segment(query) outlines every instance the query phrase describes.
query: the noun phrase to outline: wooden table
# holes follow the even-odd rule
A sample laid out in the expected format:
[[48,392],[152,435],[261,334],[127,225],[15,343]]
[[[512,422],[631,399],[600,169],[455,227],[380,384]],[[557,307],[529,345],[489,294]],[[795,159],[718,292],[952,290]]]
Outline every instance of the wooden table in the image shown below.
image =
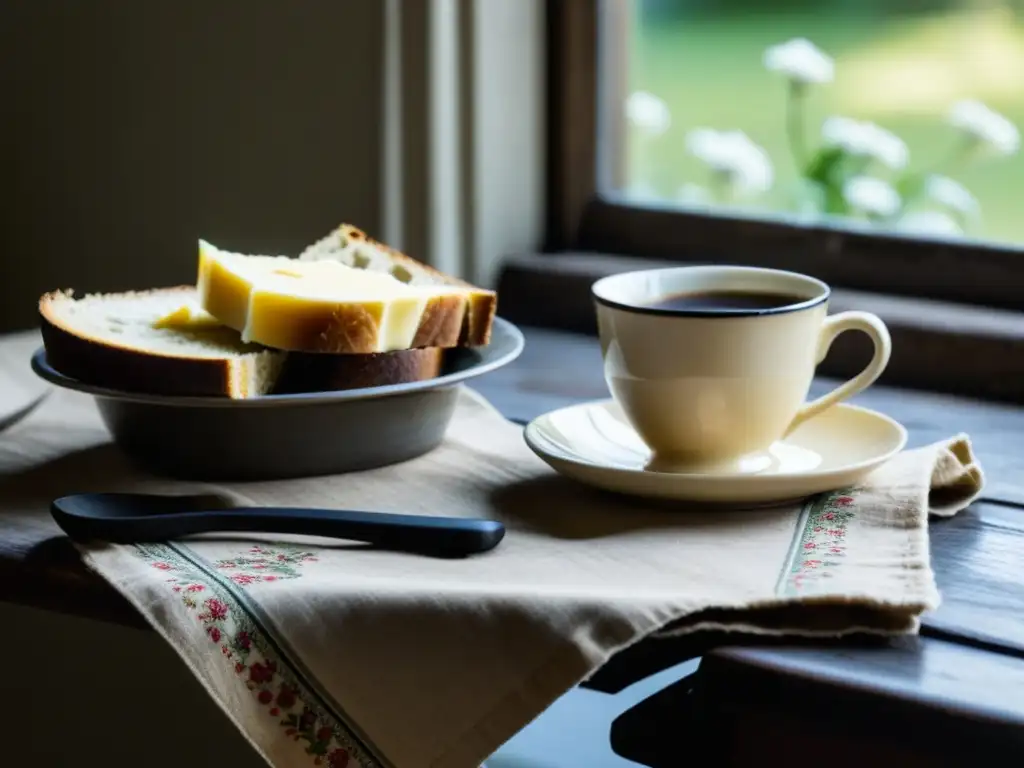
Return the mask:
[[[967,431],[988,476],[985,498],[954,518],[931,524],[932,555],[944,604],[924,620],[919,638],[832,642],[771,641],[705,633],[678,639],[645,641],[614,659],[587,685],[612,692],[687,658],[702,657],[699,673],[665,689],[623,715],[612,726],[612,743],[621,755],[651,766],[703,765],[693,749],[714,750],[721,764],[762,764],[765,757],[825,761],[830,765],[863,765],[869,760],[903,765],[974,765],[987,758],[1007,764],[1024,756],[1024,409],[932,394],[876,387],[854,400],[897,417],[910,431],[911,447]],[[72,548],[48,518],[0,519],[0,599],[142,627],[142,619],[111,587],[84,569]],[[527,328],[527,349],[516,363],[476,381],[475,386],[510,418],[522,423],[552,408],[606,395],[595,338]]]

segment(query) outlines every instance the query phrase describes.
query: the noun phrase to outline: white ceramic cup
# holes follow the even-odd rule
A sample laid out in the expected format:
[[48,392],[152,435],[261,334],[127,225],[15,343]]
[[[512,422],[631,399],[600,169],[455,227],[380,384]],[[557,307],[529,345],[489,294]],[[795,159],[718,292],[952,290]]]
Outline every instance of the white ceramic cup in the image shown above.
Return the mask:
[[[727,266],[700,266],[656,269],[623,273],[600,279],[593,286],[606,382],[625,416],[652,452],[648,470],[679,472],[759,472],[771,463],[768,450],[802,423],[872,384],[887,366],[891,351],[890,335],[879,317],[865,312],[845,312],[828,317],[829,285],[811,277],[781,270]],[[875,344],[873,358],[861,373],[817,400],[805,402],[817,365],[824,359],[835,336],[848,329],[866,332]],[[676,309],[651,306],[674,296],[718,291],[769,293],[794,297],[791,304],[761,309]]]

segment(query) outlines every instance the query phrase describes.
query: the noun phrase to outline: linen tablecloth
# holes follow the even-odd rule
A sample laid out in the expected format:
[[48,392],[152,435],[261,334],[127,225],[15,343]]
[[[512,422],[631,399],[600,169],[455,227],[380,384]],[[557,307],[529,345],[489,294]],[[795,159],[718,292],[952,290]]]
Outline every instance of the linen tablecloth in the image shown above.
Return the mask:
[[557,476],[525,447],[521,428],[507,421],[477,393],[466,389],[444,444],[426,456],[395,466],[344,476],[219,486],[171,481],[139,472],[111,443],[91,400],[75,393],[57,392],[24,422],[0,435],[0,496],[4,513],[48,522],[48,505],[56,495],[85,491],[145,490],[162,493],[208,493],[227,503],[300,505],[499,518],[509,528],[504,542],[491,553],[459,561],[380,551],[356,544],[303,537],[222,535],[145,546],[82,544],[84,560],[129,600],[175,650],[213,698],[271,765],[287,768],[318,765],[459,768],[478,765],[567,690],[591,674],[613,653],[647,636],[714,627],[759,633],[837,636],[853,632],[908,633],[940,602],[929,560],[928,516],[954,514],[978,495],[984,479],[964,435],[899,455],[856,487],[840,489],[786,508],[706,513],[604,494]]

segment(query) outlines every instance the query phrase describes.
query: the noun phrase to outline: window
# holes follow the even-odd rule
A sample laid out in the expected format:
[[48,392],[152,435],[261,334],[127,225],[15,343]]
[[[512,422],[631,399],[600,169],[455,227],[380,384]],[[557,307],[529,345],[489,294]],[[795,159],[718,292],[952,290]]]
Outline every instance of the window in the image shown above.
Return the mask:
[[1018,126],[1024,125],[1024,5],[1020,0],[661,0],[566,0],[552,4],[553,182],[555,244],[563,248],[659,258],[731,261],[811,271],[838,286],[1024,310],[1024,219],[1018,207],[1024,192],[1024,162]]
[[971,236],[1024,245],[1024,222],[1017,203],[1024,192],[1024,161],[1017,124],[1024,124],[1024,20],[1009,3],[980,3],[973,0],[919,0],[915,2],[786,2],[768,14],[757,0],[698,2],[687,0],[633,0],[623,21],[626,53],[624,57],[626,94],[608,94],[612,107],[622,104],[626,139],[603,160],[623,168],[614,185],[630,199],[675,202],[688,207],[709,206],[758,215],[841,216],[876,227],[938,237]]

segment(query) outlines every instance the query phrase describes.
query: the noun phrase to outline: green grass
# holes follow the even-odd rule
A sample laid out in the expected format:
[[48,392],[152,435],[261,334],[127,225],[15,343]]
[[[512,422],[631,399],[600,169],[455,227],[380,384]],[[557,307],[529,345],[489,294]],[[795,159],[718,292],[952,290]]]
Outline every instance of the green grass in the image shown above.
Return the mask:
[[[1007,12],[994,11],[885,17],[823,11],[816,15],[753,13],[717,18],[702,17],[645,23],[641,18],[633,25],[629,66],[629,90],[647,90],[665,100],[673,116],[670,131],[649,142],[630,134],[627,180],[649,183],[663,195],[671,198],[683,182],[705,183],[707,173],[685,150],[685,134],[695,126],[743,130],[771,154],[777,175],[775,189],[755,205],[769,211],[784,206],[797,177],[784,132],[785,87],[780,78],[762,68],[761,57],[766,47],[797,36],[807,37],[836,59],[836,82],[815,88],[809,95],[806,134],[814,142],[822,119],[832,113],[871,120],[900,135],[909,146],[911,169],[931,168],[951,151],[956,136],[942,120],[946,109],[959,98],[978,98],[1024,128],[1024,27]],[[1024,153],[991,160],[951,174],[973,192],[982,205],[982,222],[973,235],[1024,244],[1024,213],[1019,202],[1024,192]]]

